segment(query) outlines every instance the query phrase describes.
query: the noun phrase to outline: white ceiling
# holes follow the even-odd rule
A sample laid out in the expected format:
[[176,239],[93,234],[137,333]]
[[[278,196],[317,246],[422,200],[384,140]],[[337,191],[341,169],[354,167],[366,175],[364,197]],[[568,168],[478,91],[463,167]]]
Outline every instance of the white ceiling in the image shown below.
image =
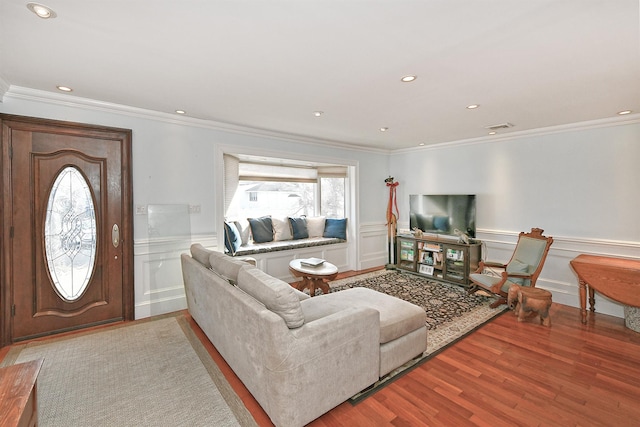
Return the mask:
[[[55,92],[56,84],[73,87],[73,96],[169,113],[182,108],[189,117],[366,147],[397,149],[487,136],[487,126],[507,122],[515,126],[498,134],[615,117],[618,110],[640,111],[640,13],[638,0],[183,0],[148,1],[144,0],[41,0],[57,12],[56,19],[42,20],[29,11],[22,0],[0,0],[0,78],[10,85],[9,93],[24,88]],[[419,76],[413,83],[402,83],[400,77],[411,74]],[[468,104],[481,104],[477,110],[465,109]],[[325,111],[321,118],[313,117],[316,110]]]

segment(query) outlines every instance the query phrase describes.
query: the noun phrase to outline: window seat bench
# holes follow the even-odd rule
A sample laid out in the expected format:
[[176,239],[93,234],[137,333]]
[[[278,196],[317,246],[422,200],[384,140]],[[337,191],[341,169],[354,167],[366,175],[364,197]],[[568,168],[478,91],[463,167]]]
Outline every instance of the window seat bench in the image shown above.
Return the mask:
[[[298,280],[290,273],[289,264],[293,259],[308,258],[314,257],[324,259],[338,267],[339,271],[346,271],[349,266],[349,241],[337,238],[315,237],[311,238],[248,244],[241,246],[234,256],[239,257],[251,258],[261,270],[288,283]],[[231,256],[231,252],[226,254]]]
[[243,245],[231,256],[246,256],[265,253],[306,248],[328,245],[347,242],[345,240],[337,238],[313,237],[315,238],[309,238],[293,240],[276,241],[261,243],[250,243],[246,245]]

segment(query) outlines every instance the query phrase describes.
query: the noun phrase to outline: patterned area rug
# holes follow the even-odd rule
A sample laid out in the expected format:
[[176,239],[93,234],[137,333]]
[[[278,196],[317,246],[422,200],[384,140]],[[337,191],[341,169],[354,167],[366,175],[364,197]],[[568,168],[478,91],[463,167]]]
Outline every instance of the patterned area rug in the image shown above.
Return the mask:
[[388,294],[415,304],[425,309],[427,316],[426,325],[428,330],[427,339],[427,349],[422,356],[411,361],[387,375],[369,389],[351,398],[354,403],[371,394],[398,377],[443,350],[449,345],[462,338],[506,310],[506,305],[493,309],[488,306],[495,300],[492,296],[468,294],[466,289],[460,286],[442,283],[418,276],[391,270],[382,270],[330,282],[331,293],[354,287],[364,287]]

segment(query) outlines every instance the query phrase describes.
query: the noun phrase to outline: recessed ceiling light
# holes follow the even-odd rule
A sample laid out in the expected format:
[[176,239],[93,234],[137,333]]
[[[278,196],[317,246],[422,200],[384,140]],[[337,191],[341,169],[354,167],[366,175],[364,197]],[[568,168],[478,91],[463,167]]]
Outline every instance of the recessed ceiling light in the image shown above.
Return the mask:
[[468,109],[476,109],[481,105],[477,104],[472,104],[465,107]]
[[498,132],[494,131],[492,131],[487,134],[491,135],[494,135]]
[[58,90],[65,92],[72,92],[73,90],[72,88],[65,86],[58,85],[60,86],[56,86]]
[[426,143],[420,143],[417,145],[422,146],[426,145],[424,144]]
[[37,15],[39,17],[45,19],[54,18],[58,15],[50,8],[44,5],[36,3],[27,3],[27,8]]
[[401,79],[402,82],[411,82],[417,79],[417,76],[415,75],[406,75],[408,76],[403,76]]
[[183,110],[175,110],[175,113],[180,114],[185,114],[187,113]]
[[632,113],[632,111],[630,110],[623,110],[625,111],[621,111],[616,114],[620,115],[626,115]]
[[381,132],[385,132],[390,128],[386,127],[381,127],[380,130]]
[[325,113],[322,111],[314,111],[313,115],[316,117],[319,117],[323,115]]

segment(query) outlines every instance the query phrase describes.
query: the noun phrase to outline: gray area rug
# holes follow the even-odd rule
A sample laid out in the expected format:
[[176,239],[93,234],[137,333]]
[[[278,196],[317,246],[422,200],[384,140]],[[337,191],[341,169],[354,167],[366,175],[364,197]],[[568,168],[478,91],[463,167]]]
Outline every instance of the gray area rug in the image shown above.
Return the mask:
[[381,379],[371,388],[351,398],[351,402],[356,402],[369,395],[444,349],[449,345],[462,338],[506,310],[505,304],[492,310],[489,305],[496,299],[490,296],[469,294],[464,287],[434,281],[426,278],[393,270],[380,270],[374,272],[330,282],[331,293],[354,287],[365,287],[379,291],[413,303],[425,309],[427,316],[426,325],[428,330],[427,337],[427,349],[423,355],[396,369]]
[[4,366],[44,358],[44,363],[38,379],[39,426],[256,426],[255,422],[188,325],[183,317],[166,316],[158,319],[127,324],[72,336],[15,346],[3,361]]

